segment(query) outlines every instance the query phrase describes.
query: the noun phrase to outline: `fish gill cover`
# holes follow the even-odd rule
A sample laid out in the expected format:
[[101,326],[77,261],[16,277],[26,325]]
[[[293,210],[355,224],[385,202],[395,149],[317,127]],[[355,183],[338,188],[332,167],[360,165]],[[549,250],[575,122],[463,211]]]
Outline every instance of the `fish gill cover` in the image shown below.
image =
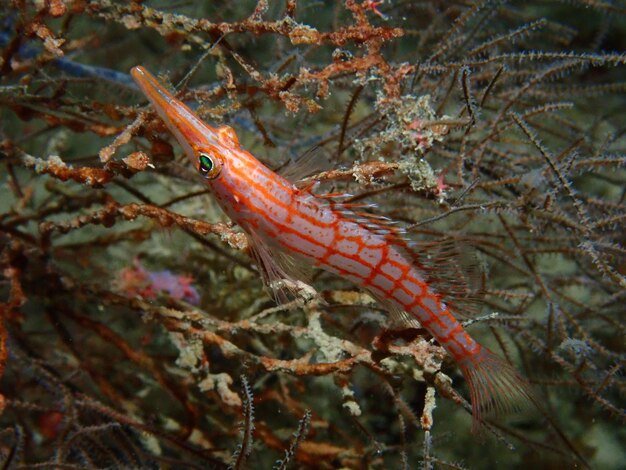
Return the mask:
[[[318,1],[200,2],[80,0],[3,0],[0,12],[0,460],[3,468],[366,468],[370,469],[619,468],[626,458],[624,356],[626,285],[626,118],[626,7],[620,1]],[[453,289],[466,275],[480,285],[481,296],[463,320],[470,333],[520,370],[533,386],[537,402],[512,415],[488,417],[481,436],[472,435],[468,388],[457,366],[424,330],[390,322],[382,306],[344,279],[319,271],[292,302],[277,306],[264,288],[243,233],[222,215],[172,137],[127,73],[135,64],[147,67],[209,124],[233,126],[243,146],[276,171],[297,160],[318,193],[350,193],[350,202],[376,205],[366,209],[396,221],[427,249],[433,281]]]

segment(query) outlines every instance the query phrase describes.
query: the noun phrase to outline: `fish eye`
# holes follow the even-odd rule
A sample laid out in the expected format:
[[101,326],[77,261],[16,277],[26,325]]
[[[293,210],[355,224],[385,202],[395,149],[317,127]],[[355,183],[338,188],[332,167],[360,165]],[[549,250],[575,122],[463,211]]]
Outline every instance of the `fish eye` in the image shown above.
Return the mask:
[[210,173],[210,172],[213,168],[213,162],[211,158],[206,154],[200,154],[199,157],[199,169],[201,173],[206,174]]
[[200,153],[198,157],[198,169],[201,175],[208,179],[213,179],[218,176],[221,169],[221,165],[219,161],[213,156],[207,153]]

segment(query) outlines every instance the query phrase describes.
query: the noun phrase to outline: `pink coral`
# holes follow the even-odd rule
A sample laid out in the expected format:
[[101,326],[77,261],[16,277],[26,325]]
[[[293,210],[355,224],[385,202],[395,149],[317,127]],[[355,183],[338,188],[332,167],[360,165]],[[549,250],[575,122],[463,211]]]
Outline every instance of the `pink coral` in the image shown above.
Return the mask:
[[200,304],[200,296],[196,288],[192,285],[193,281],[193,277],[186,275],[177,275],[168,270],[158,271],[150,271],[144,268],[139,260],[135,259],[132,267],[123,268],[118,273],[115,284],[121,291],[130,296],[139,296],[149,299],[155,299],[158,295],[163,294],[173,299],[180,300],[196,305]]

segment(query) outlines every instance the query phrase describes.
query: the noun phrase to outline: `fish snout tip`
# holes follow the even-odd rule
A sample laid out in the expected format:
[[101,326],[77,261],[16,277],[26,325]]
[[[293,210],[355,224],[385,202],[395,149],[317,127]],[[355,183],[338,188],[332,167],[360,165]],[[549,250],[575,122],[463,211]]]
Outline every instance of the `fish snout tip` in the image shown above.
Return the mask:
[[141,77],[145,77],[148,73],[146,69],[142,66],[141,65],[137,65],[137,66],[132,67],[130,71],[131,76],[136,79]]

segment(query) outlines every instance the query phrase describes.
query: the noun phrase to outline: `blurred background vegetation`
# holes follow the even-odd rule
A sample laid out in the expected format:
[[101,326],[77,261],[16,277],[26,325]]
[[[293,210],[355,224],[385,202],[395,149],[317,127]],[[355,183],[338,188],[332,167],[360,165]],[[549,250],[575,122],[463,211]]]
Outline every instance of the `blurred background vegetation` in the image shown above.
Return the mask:
[[[73,0],[2,1],[0,41],[0,376],[0,457],[3,468],[345,468],[371,469],[621,468],[626,460],[624,417],[626,161],[626,5],[617,1],[440,1],[386,0],[229,2]],[[347,191],[353,201],[376,204],[372,211],[401,222],[415,239],[429,241],[436,256],[438,240],[452,241],[481,267],[482,307],[468,321],[471,334],[513,363],[533,383],[543,408],[491,420],[482,439],[472,434],[466,387],[458,368],[424,330],[391,325],[381,307],[346,281],[319,271],[313,279],[314,296],[276,307],[248,255],[246,239],[221,213],[127,73],[133,65],[144,65],[211,124],[231,124],[245,147],[274,170],[308,154],[318,193]]]

